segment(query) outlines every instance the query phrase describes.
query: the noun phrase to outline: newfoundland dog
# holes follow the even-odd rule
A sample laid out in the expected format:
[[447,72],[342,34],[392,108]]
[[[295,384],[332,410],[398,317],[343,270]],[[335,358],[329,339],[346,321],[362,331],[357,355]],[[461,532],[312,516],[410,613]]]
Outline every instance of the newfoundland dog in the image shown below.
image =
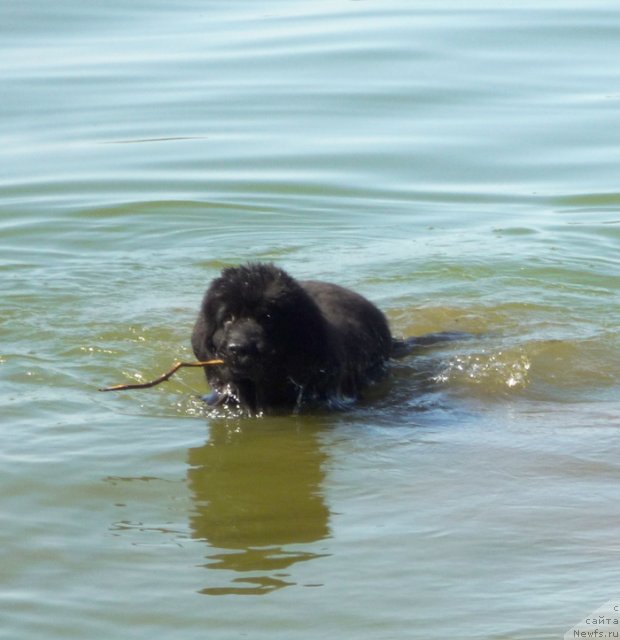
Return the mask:
[[276,409],[297,410],[308,401],[326,402],[332,406],[358,398],[365,387],[384,376],[389,357],[400,357],[419,345],[434,342],[440,334],[405,340],[393,340],[385,315],[362,295],[337,285],[318,281],[298,281],[272,264],[250,263],[243,266],[227,268],[210,285],[205,295],[192,335],[192,349],[199,360],[220,358],[225,363],[205,368],[207,380],[212,390],[206,401],[211,405],[234,404],[253,414]]

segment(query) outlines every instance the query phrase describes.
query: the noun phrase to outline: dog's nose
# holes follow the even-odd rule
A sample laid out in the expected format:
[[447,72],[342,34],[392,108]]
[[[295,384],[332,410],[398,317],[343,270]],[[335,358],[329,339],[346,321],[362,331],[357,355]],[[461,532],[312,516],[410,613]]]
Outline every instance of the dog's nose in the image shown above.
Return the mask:
[[236,358],[241,358],[255,355],[259,352],[257,346],[254,342],[248,341],[230,341],[227,346],[227,350],[230,355]]

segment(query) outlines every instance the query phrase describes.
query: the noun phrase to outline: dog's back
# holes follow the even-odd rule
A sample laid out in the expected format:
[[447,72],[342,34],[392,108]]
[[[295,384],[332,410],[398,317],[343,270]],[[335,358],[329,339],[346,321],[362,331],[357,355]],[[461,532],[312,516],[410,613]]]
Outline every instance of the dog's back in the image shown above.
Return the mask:
[[341,373],[340,393],[356,397],[370,381],[375,380],[383,374],[392,349],[392,338],[388,323],[383,313],[371,302],[356,292],[334,284],[317,281],[302,281],[301,284],[318,306],[330,328],[334,352],[338,359]]

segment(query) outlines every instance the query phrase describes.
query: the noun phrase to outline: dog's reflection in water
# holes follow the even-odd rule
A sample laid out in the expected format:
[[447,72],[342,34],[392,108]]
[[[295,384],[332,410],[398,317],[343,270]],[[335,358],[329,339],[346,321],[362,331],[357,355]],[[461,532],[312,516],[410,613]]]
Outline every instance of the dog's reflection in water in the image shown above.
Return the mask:
[[322,496],[326,456],[319,442],[316,428],[305,426],[297,427],[287,419],[274,419],[270,422],[250,420],[233,425],[217,421],[212,422],[209,440],[204,446],[190,450],[188,480],[194,504],[190,524],[193,537],[208,542],[210,549],[205,567],[233,572],[227,585],[207,587],[201,592],[210,595],[235,594],[262,594],[296,583],[288,570],[297,562],[311,560],[324,555],[319,542],[329,536],[329,512]]

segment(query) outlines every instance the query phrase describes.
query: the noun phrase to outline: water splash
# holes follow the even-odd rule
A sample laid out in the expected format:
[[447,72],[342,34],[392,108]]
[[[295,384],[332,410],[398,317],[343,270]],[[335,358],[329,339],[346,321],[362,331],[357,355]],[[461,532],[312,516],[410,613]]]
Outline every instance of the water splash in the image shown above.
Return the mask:
[[530,373],[532,362],[525,349],[520,348],[508,350],[501,350],[489,353],[486,352],[454,356],[434,378],[434,381],[440,384],[475,385],[491,393],[514,389],[526,388],[530,382]]

